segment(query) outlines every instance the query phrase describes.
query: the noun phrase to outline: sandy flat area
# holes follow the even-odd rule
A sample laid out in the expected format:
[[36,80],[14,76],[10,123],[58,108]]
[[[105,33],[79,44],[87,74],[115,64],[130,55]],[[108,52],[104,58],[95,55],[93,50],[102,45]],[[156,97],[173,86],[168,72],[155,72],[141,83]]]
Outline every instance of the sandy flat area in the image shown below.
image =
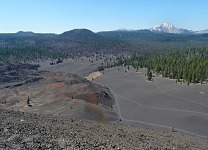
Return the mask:
[[81,58],[76,60],[70,59],[65,60],[61,63],[60,64],[50,65],[51,62],[57,62],[54,60],[55,61],[47,60],[41,61],[34,64],[38,64],[42,67],[39,68],[39,70],[57,72],[61,72],[77,74],[84,77],[85,76],[86,76],[92,72],[96,71],[103,61],[101,60],[95,61],[94,59],[94,63],[89,62],[89,58],[83,57]]
[[177,84],[172,80],[166,79],[159,77],[155,77],[151,83],[147,81],[145,76],[146,70],[141,68],[138,72],[132,68],[126,74],[125,72],[126,68],[120,68],[119,71],[117,67],[110,69],[106,70],[104,75],[92,81],[99,84],[109,87],[113,93],[117,103],[117,110],[121,118],[124,122],[132,124],[146,127],[163,129],[168,130],[172,130],[173,126],[178,132],[182,132],[193,135],[197,135],[203,137],[208,137],[208,129],[207,131],[208,123],[208,85],[206,84],[200,85],[200,84],[189,86],[185,85]]

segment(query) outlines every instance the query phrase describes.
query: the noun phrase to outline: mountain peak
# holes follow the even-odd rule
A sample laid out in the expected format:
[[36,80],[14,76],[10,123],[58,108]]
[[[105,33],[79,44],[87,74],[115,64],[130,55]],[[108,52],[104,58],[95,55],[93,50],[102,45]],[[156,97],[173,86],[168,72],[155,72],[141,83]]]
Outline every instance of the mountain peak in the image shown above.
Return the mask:
[[164,23],[160,25],[167,28],[173,28],[175,26],[170,23]]
[[82,39],[95,39],[97,36],[95,33],[90,30],[86,29],[72,29],[74,30],[67,31],[57,36],[60,38],[71,39],[71,40],[76,39],[76,40],[79,39],[79,40]]
[[173,33],[177,33],[178,29],[173,25],[169,23],[163,23],[163,24],[155,26],[149,30],[153,31],[162,32]]
[[152,28],[150,28],[150,31],[157,32],[169,33],[180,34],[190,34],[193,32],[186,29],[178,28],[173,25],[169,23],[163,23],[163,24],[155,26]]
[[93,34],[95,33],[90,30],[86,29],[72,29],[74,30],[67,31],[59,35],[63,36],[67,36],[70,35],[70,36],[74,35],[75,37],[75,35],[86,34]]

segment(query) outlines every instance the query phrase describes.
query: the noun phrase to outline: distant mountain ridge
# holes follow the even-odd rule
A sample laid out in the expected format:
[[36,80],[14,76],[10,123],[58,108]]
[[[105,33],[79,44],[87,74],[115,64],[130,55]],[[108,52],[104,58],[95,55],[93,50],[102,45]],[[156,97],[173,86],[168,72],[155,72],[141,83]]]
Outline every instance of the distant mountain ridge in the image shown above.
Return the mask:
[[16,34],[20,36],[31,36],[35,35],[35,33],[30,31],[18,31]]
[[178,28],[173,25],[169,23],[163,23],[163,24],[152,27],[154,28],[146,29],[151,31],[154,32],[168,33],[179,34],[204,34],[208,33],[208,29],[196,31],[188,30],[189,29]]
[[89,52],[94,52],[98,51],[107,52],[123,51],[131,50],[131,44],[128,43],[128,42],[117,39],[113,39],[106,37],[103,36],[93,32],[91,30],[85,29],[72,29],[74,30],[67,31],[61,34],[55,36],[51,38],[46,39],[42,41],[41,40],[41,44],[48,47],[53,50],[62,50],[74,52],[78,53]]
[[154,27],[149,29],[150,31],[155,32],[162,32],[167,33],[182,34],[194,34],[194,32],[190,30],[179,28],[177,28],[173,25],[169,23],[163,23],[163,24],[155,26]]
[[72,29],[74,30],[67,31],[59,35],[60,36],[68,36],[75,35],[73,36],[80,34],[89,34],[87,35],[92,34],[90,35],[94,34],[91,30],[85,29]]
[[95,39],[93,40],[101,38],[99,36],[99,35],[96,34],[90,30],[86,29],[72,29],[74,30],[67,31],[63,33],[58,35],[57,38],[67,39],[72,40],[72,39],[76,40],[74,39],[79,40],[90,40]]
[[[175,27],[173,24],[169,23],[162,23],[162,24],[154,26],[155,27],[143,29],[139,29],[133,30],[135,29],[129,29],[121,28],[116,30],[108,31],[100,31],[96,33],[109,32],[132,32],[149,31],[157,33],[164,33],[181,34],[206,34],[208,33],[208,29],[201,30],[197,31],[194,31],[182,28]],[[82,35],[91,36],[89,35],[94,36],[95,33],[88,29],[84,29],[85,28],[81,29],[75,29],[68,31],[66,31],[60,34],[48,33],[35,33],[31,31],[19,31],[16,33],[0,33],[0,35],[9,35],[14,36],[12,35],[19,36],[37,36],[41,35],[56,36],[56,35],[60,37],[69,37]]]
[[117,30],[113,30],[115,31],[128,32],[143,31],[149,31],[157,33],[164,33],[179,34],[204,34],[208,33],[208,29],[198,31],[194,31],[182,28],[178,28],[173,25],[174,24],[168,23],[162,23],[164,24],[154,26],[154,27],[147,29],[143,29],[135,30],[122,28]]
[[170,24],[164,24],[160,26],[155,26],[152,30],[148,29],[138,30],[121,30],[107,31],[99,32],[95,33],[87,29],[76,29],[64,32],[65,33],[59,34],[41,33],[25,32],[21,31],[16,33],[4,33],[0,34],[0,47],[14,47],[33,46],[46,47],[51,50],[60,51],[67,51],[73,53],[85,53],[96,52],[111,53],[128,52],[132,52],[136,50],[142,51],[146,51],[157,50],[162,48],[164,49],[175,48],[183,46],[198,45],[203,45],[208,46],[208,34],[204,34],[208,31],[206,30],[190,33],[191,31],[183,29],[177,28]]

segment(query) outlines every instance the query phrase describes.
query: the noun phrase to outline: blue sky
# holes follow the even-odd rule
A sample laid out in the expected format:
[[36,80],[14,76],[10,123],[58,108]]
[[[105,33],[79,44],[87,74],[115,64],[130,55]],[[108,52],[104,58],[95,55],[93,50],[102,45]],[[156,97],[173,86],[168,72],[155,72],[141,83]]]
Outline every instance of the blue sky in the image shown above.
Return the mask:
[[19,31],[31,31],[41,33],[60,33],[77,28],[86,28],[95,32],[113,30],[124,28],[129,29],[142,29],[151,27],[166,22],[171,23],[177,27],[186,28],[192,30],[197,30],[208,29],[208,0],[0,0],[0,33],[13,33]]

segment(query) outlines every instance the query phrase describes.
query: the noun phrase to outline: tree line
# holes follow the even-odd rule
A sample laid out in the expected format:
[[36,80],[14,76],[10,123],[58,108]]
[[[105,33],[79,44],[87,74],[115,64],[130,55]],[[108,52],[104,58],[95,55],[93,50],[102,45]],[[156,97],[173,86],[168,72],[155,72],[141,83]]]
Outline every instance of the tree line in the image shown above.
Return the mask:
[[54,59],[59,58],[63,59],[69,57],[70,54],[65,52],[59,51],[53,51],[48,48],[44,47],[36,46],[23,46],[21,47],[4,47],[6,48],[0,47],[0,61],[2,62],[6,62],[12,60],[26,61],[29,60],[48,59]]
[[164,77],[168,77],[171,79],[176,79],[176,82],[180,82],[182,81],[188,83],[186,84],[193,83],[202,83],[206,81],[207,83],[208,75],[208,48],[197,48],[193,47],[195,48],[187,48],[171,50],[164,50],[142,54],[135,54],[133,55],[129,58],[118,58],[117,63],[117,65],[131,65],[138,70],[140,68],[146,67],[150,71],[146,74],[153,73],[157,75],[161,75]]

